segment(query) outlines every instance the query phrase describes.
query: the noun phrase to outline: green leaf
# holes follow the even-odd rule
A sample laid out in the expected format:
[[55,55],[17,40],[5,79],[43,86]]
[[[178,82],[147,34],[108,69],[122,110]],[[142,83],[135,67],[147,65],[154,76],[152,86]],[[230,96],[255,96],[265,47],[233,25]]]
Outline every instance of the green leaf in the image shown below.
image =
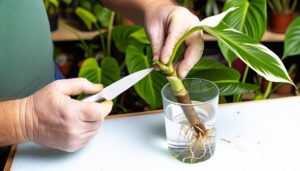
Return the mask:
[[50,4],[51,4],[56,8],[60,7],[59,6],[59,4],[58,0],[49,0]]
[[120,79],[120,68],[118,63],[116,59],[112,57],[104,57],[101,62],[102,74],[101,76],[102,80],[102,84],[105,86],[107,86],[116,81]]
[[293,84],[282,62],[278,56],[273,52],[266,47],[250,37],[234,29],[229,27],[226,23],[220,23],[217,27],[213,28],[209,27],[202,27],[205,31],[211,34],[224,44],[231,50],[244,62],[251,68],[259,74],[268,80],[274,82],[285,82]]
[[[160,72],[156,72],[154,71],[148,75],[136,84],[134,87],[137,92],[141,98],[142,98],[149,104],[152,109],[154,109],[158,108],[162,106],[162,100],[160,92],[162,88],[167,82],[165,78]],[[126,63],[129,73],[131,73],[147,68],[152,67],[152,59],[149,54],[144,54],[144,50],[134,46],[130,45],[129,45],[126,51]]]
[[95,16],[90,12],[83,8],[79,7],[77,7],[75,11],[76,15],[83,21],[89,30],[93,29],[92,28],[92,24],[96,24],[97,22],[97,20]]
[[249,92],[253,92],[257,90],[258,90],[259,86],[252,84],[245,83],[233,82],[228,82],[224,83],[216,83],[219,88],[220,92],[220,96],[228,96],[232,95],[241,94]]
[[106,28],[109,26],[110,19],[112,14],[112,11],[107,8],[104,7],[99,4],[97,4],[96,6],[95,4],[93,11],[97,19],[102,26]]
[[[266,0],[229,0],[225,3],[224,7],[224,11],[229,9],[233,7],[238,7],[237,9],[227,15],[226,16],[223,21],[224,22],[230,26],[236,29],[258,41],[260,41],[264,34],[266,29],[267,23],[267,9]],[[237,57],[236,55],[220,42],[218,42],[221,50],[225,58],[229,64],[230,65]]]
[[79,71],[79,73],[78,77],[80,77],[87,78],[90,82],[97,83],[101,83],[101,69],[98,64],[97,60],[94,58],[87,58],[83,63]]
[[67,5],[69,5],[74,1],[72,0],[62,0],[63,3]]
[[130,38],[131,34],[135,32],[141,28],[141,27],[133,25],[134,26],[122,25],[117,25],[119,26],[115,26],[112,31],[112,38],[116,46],[121,52],[125,53],[127,48],[130,43]]
[[222,83],[227,82],[239,82],[240,76],[239,72],[231,68],[223,68],[221,69],[211,69],[199,70],[195,72],[195,71],[190,73],[188,76],[189,77],[203,78],[204,79],[209,80],[215,83],[222,82]]
[[191,72],[200,70],[211,69],[219,69],[228,68],[228,67],[221,63],[216,60],[208,59],[207,59],[204,57],[206,56],[202,57],[200,61],[198,61],[198,63],[194,65],[194,66],[191,71]]
[[140,29],[130,35],[130,38],[132,38],[143,44],[150,44],[150,41],[149,41],[143,28],[141,29]]
[[283,59],[287,57],[292,56],[299,55],[300,53],[300,17],[297,17],[290,25],[287,30],[286,34],[285,35],[284,48],[284,52]]

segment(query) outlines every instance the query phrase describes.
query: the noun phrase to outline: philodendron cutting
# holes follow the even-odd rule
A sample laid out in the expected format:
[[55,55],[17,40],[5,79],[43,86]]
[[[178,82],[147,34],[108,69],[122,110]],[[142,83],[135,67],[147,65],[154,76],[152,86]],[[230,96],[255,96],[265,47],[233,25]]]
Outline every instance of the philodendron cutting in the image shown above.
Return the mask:
[[[230,8],[230,9],[218,15],[207,18],[200,22],[198,26],[193,28],[184,35],[176,44],[170,59],[168,63],[164,65],[158,61],[154,61],[154,64],[158,65],[166,77],[170,84],[174,95],[179,103],[188,104],[192,104],[189,94],[182,81],[177,75],[176,71],[173,67],[173,61],[178,49],[182,43],[188,36],[197,31],[203,30],[215,37],[220,41],[251,68],[266,79],[275,82],[284,82],[293,84],[283,64],[278,56],[260,43],[240,32],[230,27],[222,21],[225,16],[235,8]],[[193,106],[191,105],[183,105],[182,109],[191,126],[190,128],[192,132],[189,136],[192,135],[193,137],[188,139],[194,142],[188,142],[192,148],[188,148],[190,150],[190,155],[194,154],[194,152],[202,149],[205,150],[206,140],[208,140],[211,136],[204,123],[197,115]],[[182,137],[187,135],[178,135]],[[191,156],[184,156],[187,157],[193,157]]]

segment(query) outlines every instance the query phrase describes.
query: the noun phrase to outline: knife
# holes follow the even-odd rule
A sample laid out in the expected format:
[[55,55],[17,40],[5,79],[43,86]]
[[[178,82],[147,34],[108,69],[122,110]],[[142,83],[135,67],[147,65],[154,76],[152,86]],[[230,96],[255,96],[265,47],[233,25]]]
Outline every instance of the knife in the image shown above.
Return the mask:
[[95,102],[103,100],[111,100],[113,99],[131,87],[146,76],[153,71],[153,68],[146,68],[148,69],[144,69],[131,74],[121,79],[106,87],[100,92],[91,96],[82,99],[83,102]]

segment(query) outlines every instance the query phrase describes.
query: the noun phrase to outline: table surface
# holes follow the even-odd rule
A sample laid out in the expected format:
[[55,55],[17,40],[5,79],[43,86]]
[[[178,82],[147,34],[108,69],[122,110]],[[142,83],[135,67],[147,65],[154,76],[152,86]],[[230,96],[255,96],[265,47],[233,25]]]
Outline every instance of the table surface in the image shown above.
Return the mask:
[[151,170],[155,169],[178,170],[240,170],[300,170],[300,135],[298,131],[300,130],[300,117],[299,113],[300,105],[300,97],[288,97],[290,98],[273,99],[269,100],[220,105],[217,115],[217,119],[218,137],[215,154],[211,159],[197,164],[184,164],[171,157],[168,152],[165,137],[164,119],[161,113],[110,119],[105,121],[99,132],[86,147],[74,153],[67,153],[45,148],[33,143],[26,143],[18,146],[11,166],[11,170],[50,170],[108,170],[112,171],[117,170]]

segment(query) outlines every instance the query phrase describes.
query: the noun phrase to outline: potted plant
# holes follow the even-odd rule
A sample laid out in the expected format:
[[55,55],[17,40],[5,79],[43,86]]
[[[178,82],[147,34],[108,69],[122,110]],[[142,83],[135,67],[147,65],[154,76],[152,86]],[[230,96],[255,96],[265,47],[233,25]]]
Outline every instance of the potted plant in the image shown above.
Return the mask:
[[295,13],[294,13],[298,0],[291,0],[293,1],[287,0],[268,0],[268,4],[271,10],[271,25],[270,29],[272,32],[281,33],[285,33],[286,30],[289,25],[292,21],[295,15]]
[[59,1],[57,0],[44,0],[45,9],[46,9],[50,25],[50,29],[51,31],[52,32],[58,29],[58,22],[59,6]]

